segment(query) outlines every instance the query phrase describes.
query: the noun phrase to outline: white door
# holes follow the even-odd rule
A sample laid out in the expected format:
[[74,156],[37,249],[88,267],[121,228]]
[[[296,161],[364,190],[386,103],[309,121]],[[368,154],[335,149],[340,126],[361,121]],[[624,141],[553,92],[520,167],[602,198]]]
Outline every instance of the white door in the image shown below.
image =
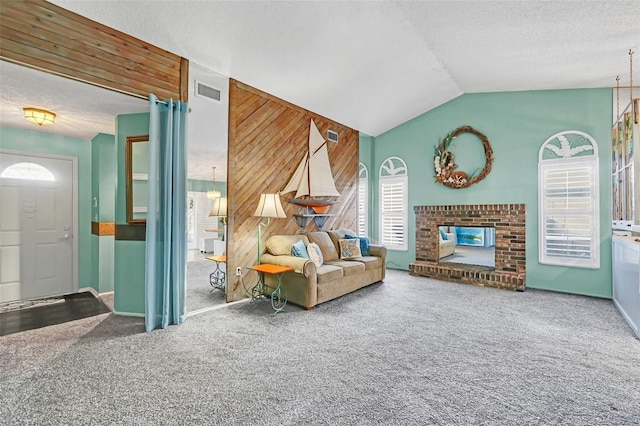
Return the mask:
[[74,229],[73,198],[74,186],[73,177],[75,166],[72,159],[17,154],[1,152],[0,157],[0,303],[18,300],[67,294],[78,290],[74,280]]

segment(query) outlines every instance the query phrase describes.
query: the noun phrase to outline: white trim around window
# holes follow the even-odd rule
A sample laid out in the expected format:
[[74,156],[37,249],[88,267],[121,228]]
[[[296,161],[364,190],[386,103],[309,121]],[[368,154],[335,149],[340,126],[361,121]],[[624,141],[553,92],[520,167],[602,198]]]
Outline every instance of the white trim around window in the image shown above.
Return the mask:
[[379,201],[380,205],[379,226],[379,237],[381,244],[385,245],[388,250],[406,251],[408,248],[408,178],[406,165],[403,160],[397,157],[393,157],[384,161],[380,168],[379,185]]
[[592,137],[582,132],[569,131],[559,133],[548,139],[541,147],[538,169],[539,187],[539,262],[545,264],[596,269],[600,267],[599,196],[598,185],[599,181],[597,147]]

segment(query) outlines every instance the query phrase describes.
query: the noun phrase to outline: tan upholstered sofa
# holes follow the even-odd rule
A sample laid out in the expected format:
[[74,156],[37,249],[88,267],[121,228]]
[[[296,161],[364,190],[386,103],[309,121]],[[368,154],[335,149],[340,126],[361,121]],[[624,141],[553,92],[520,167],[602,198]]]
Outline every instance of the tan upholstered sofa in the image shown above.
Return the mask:
[[[268,263],[293,267],[295,271],[282,274],[282,289],[288,300],[307,309],[311,309],[318,304],[325,302],[384,279],[386,270],[386,246],[370,244],[370,256],[363,256],[348,260],[340,259],[339,240],[344,239],[346,234],[356,236],[351,230],[335,230],[333,231],[320,231],[297,235],[277,235],[269,237],[265,244],[265,252],[261,257],[261,263]],[[310,243],[316,243],[320,248],[324,262],[319,268],[309,259],[291,256],[291,246],[301,240],[307,248]],[[277,278],[266,274],[265,281],[270,288],[275,288],[277,284]]]
[[439,242],[439,258],[441,259],[444,257],[449,256],[455,253],[456,239],[456,233],[445,233],[448,239],[444,240],[441,236]]

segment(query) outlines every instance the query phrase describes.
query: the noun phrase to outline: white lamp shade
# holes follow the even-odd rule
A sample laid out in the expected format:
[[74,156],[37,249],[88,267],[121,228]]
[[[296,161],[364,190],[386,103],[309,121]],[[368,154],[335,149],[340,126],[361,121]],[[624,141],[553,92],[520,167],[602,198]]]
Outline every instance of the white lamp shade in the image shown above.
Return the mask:
[[220,197],[215,199],[213,206],[209,214],[209,216],[227,216],[227,197]]
[[266,218],[286,218],[286,215],[280,201],[279,192],[274,194],[261,194],[259,204],[254,214],[256,216]]

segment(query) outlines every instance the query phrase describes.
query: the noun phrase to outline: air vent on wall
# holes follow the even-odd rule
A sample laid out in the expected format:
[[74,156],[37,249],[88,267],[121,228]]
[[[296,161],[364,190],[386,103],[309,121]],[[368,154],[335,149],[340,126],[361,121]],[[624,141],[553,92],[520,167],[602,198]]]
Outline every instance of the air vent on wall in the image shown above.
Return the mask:
[[221,101],[221,91],[215,88],[196,81],[195,84],[195,95],[197,96],[207,98],[219,102]]
[[339,137],[337,132],[330,130],[328,130],[327,133],[327,138],[329,141],[337,143],[338,141],[338,137]]

